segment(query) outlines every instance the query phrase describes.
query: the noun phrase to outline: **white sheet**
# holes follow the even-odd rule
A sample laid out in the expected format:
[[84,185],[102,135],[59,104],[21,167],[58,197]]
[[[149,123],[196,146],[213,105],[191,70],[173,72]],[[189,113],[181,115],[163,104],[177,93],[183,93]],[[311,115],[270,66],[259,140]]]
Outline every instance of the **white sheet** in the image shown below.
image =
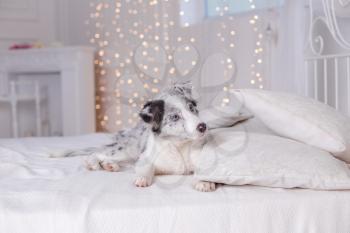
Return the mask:
[[100,134],[71,138],[32,139],[14,140],[0,140],[0,233],[77,233],[81,232],[108,233],[131,233],[135,232],[150,233],[184,232],[199,233],[279,233],[283,232],[302,233],[350,233],[350,192],[340,191],[317,191],[296,189],[292,190],[246,186],[237,187],[223,186],[213,193],[199,193],[191,187],[192,177],[167,176],[158,178],[153,186],[146,188],[137,188],[132,185],[133,175],[132,170],[115,173],[101,171],[91,173],[83,168],[80,157],[73,158],[53,159],[45,157],[49,148],[76,148],[101,144],[110,141],[109,136]]

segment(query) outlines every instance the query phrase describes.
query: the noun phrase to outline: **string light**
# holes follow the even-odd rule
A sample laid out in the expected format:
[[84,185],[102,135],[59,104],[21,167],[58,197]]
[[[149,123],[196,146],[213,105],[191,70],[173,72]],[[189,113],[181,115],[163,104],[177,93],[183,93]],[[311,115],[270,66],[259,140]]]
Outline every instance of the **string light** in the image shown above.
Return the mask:
[[[262,73],[257,70],[263,69],[260,65],[263,63],[263,58],[262,60],[263,55],[263,51],[262,44],[260,40],[263,38],[263,33],[259,32],[259,28],[255,25],[258,25],[259,20],[260,16],[256,14],[252,16],[252,17],[249,21],[250,24],[253,25],[253,31],[255,35],[256,40],[255,44],[254,53],[253,55],[255,59],[255,62],[250,66],[251,68],[251,72],[252,76],[250,82],[250,84],[254,86],[258,83],[260,83],[259,88],[263,90],[263,84],[262,86],[263,79],[261,74]],[[255,1],[253,0],[249,0],[251,10],[256,8]]]
[[[150,96],[159,93],[162,76],[177,77],[174,75],[185,75],[190,74],[192,69],[201,62],[195,58],[189,57],[190,60],[180,60],[173,55],[176,49],[182,47],[182,54],[188,57],[186,53],[193,54],[193,48],[187,45],[203,44],[203,39],[194,37],[188,28],[193,23],[186,19],[178,24],[173,14],[164,13],[158,14],[156,5],[161,5],[162,9],[172,9],[173,1],[167,0],[127,0],[123,1],[116,1],[112,4],[108,3],[93,2],[89,4],[91,11],[90,18],[84,23],[94,30],[90,35],[89,42],[98,48],[97,57],[95,61],[97,81],[97,90],[95,107],[97,111],[98,130],[116,130],[122,127],[131,126],[136,123],[138,116],[137,112]],[[254,61],[250,67],[252,75],[250,80],[250,84],[259,88],[264,88],[262,71],[263,57],[263,34],[259,31],[260,21],[259,14],[253,14],[248,20],[256,39],[253,51]],[[229,49],[229,54],[234,53],[236,31],[232,22],[235,18],[231,15],[227,15],[231,9],[227,1],[222,1],[223,5],[216,6],[215,10],[219,16],[224,17],[218,24],[215,34],[222,47]],[[226,74],[235,68],[232,58],[225,58],[223,65],[227,68]],[[185,9],[180,9],[176,17],[188,17],[189,13]],[[130,20],[130,26],[125,29],[125,24],[121,19],[125,14]],[[135,49],[138,45],[142,46],[138,64],[134,64],[138,54]],[[229,88],[233,88],[233,84],[228,84],[223,87],[223,92],[228,94]],[[222,104],[226,105],[231,101],[228,97],[222,97]],[[246,0],[252,9],[256,8],[254,0]],[[181,72],[176,64],[188,64]],[[176,29],[186,27],[186,35]],[[187,4],[195,0],[183,0],[179,2]],[[159,57],[164,57],[165,63],[159,62]],[[150,22],[146,25],[141,19],[146,19]],[[174,29],[174,34],[169,32],[169,28]],[[112,18],[104,17],[113,14]],[[126,112],[132,117],[128,119]],[[136,72],[136,76],[129,76]],[[134,70],[136,65],[139,70]],[[113,87],[110,82],[114,82]],[[124,101],[125,96],[129,96]]]

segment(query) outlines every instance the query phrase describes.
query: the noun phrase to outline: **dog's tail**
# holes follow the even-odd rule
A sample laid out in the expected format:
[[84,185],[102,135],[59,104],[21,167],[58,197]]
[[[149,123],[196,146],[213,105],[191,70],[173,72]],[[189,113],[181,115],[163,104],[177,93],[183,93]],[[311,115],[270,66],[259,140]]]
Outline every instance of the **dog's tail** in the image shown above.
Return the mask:
[[96,147],[95,147],[91,147],[89,148],[78,150],[61,150],[51,151],[50,153],[50,157],[53,158],[73,157],[78,156],[88,156],[93,154],[99,151],[101,149]]

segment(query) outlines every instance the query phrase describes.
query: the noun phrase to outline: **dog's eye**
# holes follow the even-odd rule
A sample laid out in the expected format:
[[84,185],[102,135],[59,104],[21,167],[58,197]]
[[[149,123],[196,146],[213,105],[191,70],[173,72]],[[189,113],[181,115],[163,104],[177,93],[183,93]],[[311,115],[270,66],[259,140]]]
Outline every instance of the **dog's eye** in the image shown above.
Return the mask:
[[188,106],[189,110],[193,113],[197,113],[197,111],[196,107],[193,103],[189,103]]
[[177,114],[173,114],[175,115],[171,115],[170,118],[171,120],[175,122],[179,120],[180,118],[181,117]]

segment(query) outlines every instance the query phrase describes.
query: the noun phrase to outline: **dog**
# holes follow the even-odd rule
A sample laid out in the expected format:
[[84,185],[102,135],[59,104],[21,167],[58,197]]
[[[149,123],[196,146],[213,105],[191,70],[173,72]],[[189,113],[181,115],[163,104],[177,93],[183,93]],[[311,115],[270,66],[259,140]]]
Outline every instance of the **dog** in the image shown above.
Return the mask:
[[[79,151],[70,151],[63,154],[63,157],[87,155],[86,161],[86,165],[89,170],[97,170],[102,169],[114,172],[118,171],[123,163],[135,163],[135,169],[136,177],[134,183],[137,187],[146,187],[151,185],[155,175],[188,175],[193,174],[195,166],[201,150],[207,138],[206,136],[208,131],[207,125],[199,118],[196,100],[192,97],[192,86],[190,82],[184,83],[177,83],[166,89],[159,94],[152,100],[145,104],[139,114],[141,120],[136,127],[126,130],[119,131],[114,137],[114,142],[100,148],[90,148]],[[217,188],[214,182],[198,181],[194,185],[194,189],[205,192],[213,191]]]

